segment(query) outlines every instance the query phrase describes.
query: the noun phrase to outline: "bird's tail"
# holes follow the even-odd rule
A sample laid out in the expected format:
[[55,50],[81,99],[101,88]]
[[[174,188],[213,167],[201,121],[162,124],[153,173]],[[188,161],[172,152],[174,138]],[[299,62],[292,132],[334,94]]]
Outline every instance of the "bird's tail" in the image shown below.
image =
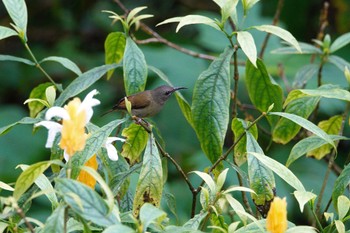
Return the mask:
[[116,110],[112,108],[113,109],[111,109],[106,112],[103,113],[103,115],[102,113],[100,117],[102,117],[109,113],[113,112],[114,111]]

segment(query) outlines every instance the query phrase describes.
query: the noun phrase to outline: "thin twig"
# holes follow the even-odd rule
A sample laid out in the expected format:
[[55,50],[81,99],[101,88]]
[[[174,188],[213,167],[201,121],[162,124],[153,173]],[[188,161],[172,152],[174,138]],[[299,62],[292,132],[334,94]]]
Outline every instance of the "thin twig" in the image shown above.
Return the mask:
[[23,208],[20,208],[17,204],[16,202],[14,206],[15,208],[17,213],[24,221],[30,232],[34,233],[35,231],[34,232],[34,227],[32,225],[27,219],[22,209]]
[[[281,11],[283,7],[284,3],[284,0],[279,0],[275,14],[273,20],[272,25],[277,25],[280,17]],[[263,59],[263,57],[265,50],[267,46],[268,41],[271,35],[270,33],[267,33],[264,39],[259,55],[260,59]]]

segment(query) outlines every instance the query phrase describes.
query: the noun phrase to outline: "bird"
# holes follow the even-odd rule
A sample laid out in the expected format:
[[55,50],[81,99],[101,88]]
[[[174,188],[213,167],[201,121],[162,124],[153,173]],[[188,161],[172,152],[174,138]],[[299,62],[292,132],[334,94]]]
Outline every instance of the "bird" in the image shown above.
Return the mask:
[[188,89],[184,87],[174,87],[163,85],[152,90],[148,90],[134,94],[123,98],[119,100],[117,104],[113,106],[113,108],[102,115],[102,116],[111,112],[118,110],[126,110],[125,98],[131,103],[131,114],[139,118],[146,118],[151,117],[157,114],[161,110],[165,103],[174,92],[183,89]]

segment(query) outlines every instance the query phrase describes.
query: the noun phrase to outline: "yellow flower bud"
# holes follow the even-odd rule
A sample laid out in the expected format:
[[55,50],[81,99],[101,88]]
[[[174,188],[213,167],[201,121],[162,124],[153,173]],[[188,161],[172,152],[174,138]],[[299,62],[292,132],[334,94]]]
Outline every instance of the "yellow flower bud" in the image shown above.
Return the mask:
[[286,198],[280,199],[282,198],[276,197],[275,197],[270,207],[266,220],[266,228],[269,232],[274,233],[283,233],[286,231],[287,227],[287,205]]

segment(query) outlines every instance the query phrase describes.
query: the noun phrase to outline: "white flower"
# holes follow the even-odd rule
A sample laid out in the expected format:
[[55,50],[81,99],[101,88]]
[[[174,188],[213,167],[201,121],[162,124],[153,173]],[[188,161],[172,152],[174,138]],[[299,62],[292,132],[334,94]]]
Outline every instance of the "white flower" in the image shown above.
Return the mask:
[[118,153],[116,149],[112,144],[113,142],[118,140],[124,142],[125,140],[125,139],[117,137],[108,137],[104,145],[105,149],[106,148],[108,156],[111,160],[116,161],[118,160]]

